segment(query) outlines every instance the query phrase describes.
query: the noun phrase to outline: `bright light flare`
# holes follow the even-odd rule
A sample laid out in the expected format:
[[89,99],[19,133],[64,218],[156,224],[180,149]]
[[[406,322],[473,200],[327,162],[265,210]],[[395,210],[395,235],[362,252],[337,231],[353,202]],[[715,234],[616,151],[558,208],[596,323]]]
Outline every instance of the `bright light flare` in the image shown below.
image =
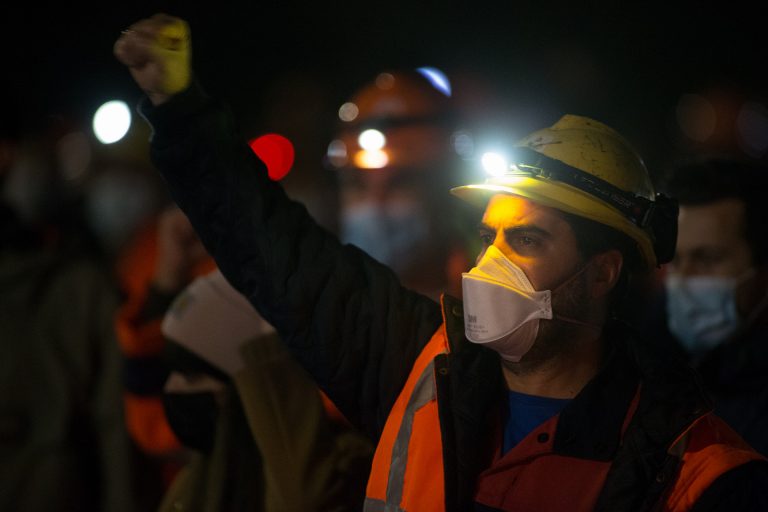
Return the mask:
[[509,165],[505,157],[500,154],[492,152],[485,152],[481,158],[481,162],[484,169],[490,175],[497,177],[504,175],[509,170]]
[[383,150],[365,150],[356,153],[354,160],[356,165],[360,168],[367,169],[379,169],[385,167],[389,161],[388,155]]
[[92,125],[95,136],[102,144],[111,144],[120,140],[125,136],[129,129],[131,124],[131,117],[130,108],[122,101],[114,100],[105,103],[99,107],[94,116]]
[[358,140],[360,147],[367,151],[373,151],[380,150],[386,145],[386,138],[383,133],[375,129],[369,129],[364,131],[359,135]]
[[421,67],[416,69],[416,71],[426,78],[435,88],[447,97],[451,97],[452,90],[450,82],[445,74],[439,69],[432,67]]

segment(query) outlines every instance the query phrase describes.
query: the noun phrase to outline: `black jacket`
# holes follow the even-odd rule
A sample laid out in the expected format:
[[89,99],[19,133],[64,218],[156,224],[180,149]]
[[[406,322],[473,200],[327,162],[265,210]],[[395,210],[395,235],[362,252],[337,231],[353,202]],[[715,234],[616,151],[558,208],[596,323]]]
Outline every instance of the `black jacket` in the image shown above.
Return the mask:
[[[169,184],[172,196],[189,217],[204,244],[230,282],[243,293],[277,330],[287,345],[346,416],[376,440],[419,352],[444,319],[438,303],[401,287],[393,273],[355,247],[342,245],[312,220],[302,205],[289,200],[277,184],[269,180],[263,165],[237,135],[230,114],[195,86],[155,109],[145,102],[140,109],[153,127],[152,158]],[[666,455],[666,448],[686,426],[710,408],[693,374],[685,367],[657,364],[653,359],[636,353],[624,328],[614,326],[609,337],[616,341],[609,364],[562,413],[555,446],[563,453],[614,461],[599,507],[605,510],[639,510],[659,497],[673,477],[677,461]],[[447,509],[465,510],[471,507],[475,478],[487,463],[490,423],[505,389],[497,354],[464,340],[460,303],[446,300],[446,319],[452,353],[437,359],[439,411],[443,431]],[[714,489],[716,499],[729,496],[730,506],[744,499],[750,504],[758,498],[742,489],[758,480],[768,484],[768,473],[757,463],[736,486],[726,478],[723,490]],[[619,432],[629,402],[641,380],[645,390],[635,419],[620,447]]]

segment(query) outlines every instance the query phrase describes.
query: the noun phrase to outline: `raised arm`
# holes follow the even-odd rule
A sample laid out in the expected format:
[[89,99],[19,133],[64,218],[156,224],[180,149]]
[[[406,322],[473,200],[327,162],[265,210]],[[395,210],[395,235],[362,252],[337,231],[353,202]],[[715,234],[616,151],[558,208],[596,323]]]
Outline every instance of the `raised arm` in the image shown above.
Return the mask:
[[289,200],[279,185],[269,180],[265,168],[238,135],[231,117],[223,106],[205,95],[194,82],[162,77],[165,72],[189,77],[191,73],[179,71],[180,62],[189,66],[189,40],[185,22],[174,18],[156,17],[134,25],[114,46],[117,57],[129,66],[140,87],[147,92],[151,102],[144,102],[140,110],[153,126],[152,157],[168,183],[171,194],[189,218],[206,247],[230,282],[241,291],[276,329],[297,358],[349,419],[376,437],[417,355],[441,322],[439,307],[431,300],[402,288],[392,272],[353,246],[342,246],[335,237],[317,225],[301,204]]

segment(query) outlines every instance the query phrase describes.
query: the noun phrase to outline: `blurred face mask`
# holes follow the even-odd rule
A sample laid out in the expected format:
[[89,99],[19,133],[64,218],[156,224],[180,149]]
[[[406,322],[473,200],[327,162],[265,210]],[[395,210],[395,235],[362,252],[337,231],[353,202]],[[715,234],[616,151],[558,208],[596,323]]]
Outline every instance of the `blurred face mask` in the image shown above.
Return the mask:
[[408,201],[399,201],[395,203],[380,205],[372,203],[363,203],[343,211],[341,221],[341,237],[343,241],[357,246],[382,263],[398,271],[404,271],[415,253],[425,249],[429,241],[429,223],[419,203]]
[[669,329],[677,338],[688,352],[694,355],[699,355],[713,348],[724,341],[737,330],[741,322],[736,305],[736,288],[754,273],[751,269],[745,274],[736,278],[705,276],[684,277],[679,275],[671,274],[664,279],[667,296],[667,312]]

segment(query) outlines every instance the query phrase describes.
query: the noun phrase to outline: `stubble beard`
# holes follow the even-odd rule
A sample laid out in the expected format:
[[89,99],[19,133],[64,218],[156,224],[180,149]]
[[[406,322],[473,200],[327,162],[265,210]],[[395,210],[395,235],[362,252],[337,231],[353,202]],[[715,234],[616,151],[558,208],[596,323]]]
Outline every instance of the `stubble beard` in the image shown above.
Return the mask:
[[[579,348],[578,339],[582,328],[576,324],[554,318],[540,320],[536,340],[531,348],[519,362],[515,363],[501,359],[503,363],[508,370],[517,375],[523,375],[530,374],[569,356]],[[587,274],[583,273],[552,294],[552,307],[553,315],[557,315],[583,322],[589,322],[589,295],[587,291]]]

